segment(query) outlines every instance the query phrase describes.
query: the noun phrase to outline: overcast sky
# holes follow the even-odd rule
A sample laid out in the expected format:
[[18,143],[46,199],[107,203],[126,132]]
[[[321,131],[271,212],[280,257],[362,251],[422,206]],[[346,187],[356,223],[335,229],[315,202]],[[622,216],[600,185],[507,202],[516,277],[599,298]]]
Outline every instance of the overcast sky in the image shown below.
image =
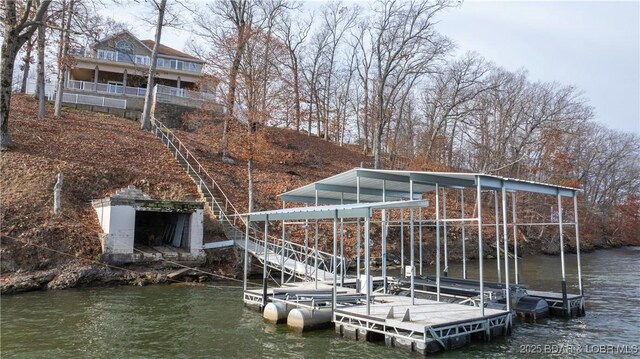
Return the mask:
[[[533,81],[556,81],[566,85],[574,85],[581,89],[591,105],[595,108],[596,120],[612,128],[640,134],[640,0],[623,1],[466,1],[460,7],[452,9],[440,16],[439,31],[457,42],[459,54],[474,50],[496,64],[511,70],[527,69]],[[189,36],[187,32],[167,28],[163,35],[162,43],[182,50]],[[128,5],[127,9],[109,9],[104,13],[123,21],[137,23],[134,13],[141,13]],[[154,30],[145,25],[133,28],[139,37],[152,39]],[[321,2],[313,1],[311,6],[316,6]],[[117,17],[113,15],[114,10],[118,12]]]

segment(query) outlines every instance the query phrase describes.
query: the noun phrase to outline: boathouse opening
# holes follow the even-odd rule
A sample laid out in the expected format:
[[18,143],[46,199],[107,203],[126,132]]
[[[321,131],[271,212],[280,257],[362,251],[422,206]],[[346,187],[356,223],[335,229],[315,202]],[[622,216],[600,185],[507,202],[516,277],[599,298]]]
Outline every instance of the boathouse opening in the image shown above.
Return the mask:
[[146,211],[136,211],[135,220],[134,243],[134,248],[151,248],[161,246],[165,246],[184,249],[189,250],[189,228],[188,224],[191,214],[187,213],[164,212]]
[[203,203],[192,201],[179,201],[157,200],[152,198],[133,186],[129,186],[108,197],[92,201],[104,233],[101,235],[102,260],[111,263],[124,263],[158,261],[167,260],[184,263],[197,264],[204,262],[205,258],[203,247]]

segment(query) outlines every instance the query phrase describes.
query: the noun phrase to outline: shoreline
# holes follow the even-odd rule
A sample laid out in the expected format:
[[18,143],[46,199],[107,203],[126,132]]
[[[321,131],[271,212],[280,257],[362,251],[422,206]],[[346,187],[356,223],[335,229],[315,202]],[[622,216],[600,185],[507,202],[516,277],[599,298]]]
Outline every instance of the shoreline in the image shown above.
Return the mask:
[[[51,269],[30,271],[19,271],[0,275],[0,295],[11,295],[35,291],[59,290],[73,288],[122,286],[126,285],[141,286],[160,284],[182,284],[195,285],[199,283],[224,282],[233,282],[242,277],[242,271],[237,264],[232,266],[225,271],[208,272],[200,268],[185,268],[160,263],[140,264],[125,266],[117,268],[111,267],[106,264],[91,263],[87,264],[86,261],[78,260]],[[580,253],[589,253],[601,250],[629,247],[635,246],[621,245],[623,246],[593,247]],[[452,256],[448,258],[453,264],[462,261],[456,256]],[[544,253],[540,252],[532,255],[557,256],[560,254]],[[388,268],[400,267],[390,261]],[[567,251],[564,253],[575,253],[575,251]],[[490,259],[490,254],[484,257]]]

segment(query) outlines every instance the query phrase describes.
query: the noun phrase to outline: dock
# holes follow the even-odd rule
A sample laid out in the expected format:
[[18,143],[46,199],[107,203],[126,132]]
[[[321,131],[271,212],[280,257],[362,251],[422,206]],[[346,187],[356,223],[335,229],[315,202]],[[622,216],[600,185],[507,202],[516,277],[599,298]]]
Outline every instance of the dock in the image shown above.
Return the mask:
[[[577,294],[567,294],[565,301],[561,292],[541,291],[530,289],[526,286],[511,283],[509,287],[512,306],[518,315],[521,310],[529,311],[528,305],[522,308],[521,299],[526,297],[537,298],[545,301],[548,308],[548,314],[552,316],[572,318],[585,315],[584,296]],[[442,299],[448,302],[475,305],[479,300],[480,293],[479,288],[479,281],[476,280],[440,277],[440,292]],[[504,306],[506,298],[504,284],[484,281],[484,288],[485,297],[492,307]],[[437,284],[435,276],[422,276],[415,278],[415,290],[422,298],[437,298]],[[392,281],[392,285],[401,290],[408,291],[410,284],[408,279],[399,278]],[[539,315],[538,319],[547,315]],[[525,299],[522,303],[529,303]]]
[[[250,289],[244,292],[244,304],[255,310],[262,311],[265,320],[278,324],[287,323],[291,330],[306,331],[321,328],[335,327],[336,333],[349,339],[368,341],[383,341],[390,346],[425,354],[462,347],[473,340],[488,341],[495,337],[509,335],[512,327],[513,315],[510,311],[486,308],[483,315],[480,308],[464,304],[450,303],[418,298],[412,299],[406,296],[377,293],[371,298],[367,307],[366,295],[351,288],[343,287],[337,288],[335,313],[331,313],[332,293],[333,285],[329,282],[316,283],[310,282],[301,282],[282,288],[274,288],[267,291],[266,307],[262,308],[264,298],[262,289]],[[311,319],[316,313],[316,320]]]
[[[389,346],[426,354],[460,348],[474,340],[489,341],[493,338],[511,335],[515,316],[538,319],[550,314],[571,317],[585,315],[580,263],[577,200],[578,189],[483,174],[377,170],[357,168],[281,194],[284,208],[244,214],[245,232],[243,241],[236,239],[244,247],[244,304],[261,312],[265,320],[275,323],[286,323],[290,330],[304,331],[333,327],[338,335],[358,340],[383,341]],[[561,293],[533,290],[519,283],[518,250],[518,226],[550,226],[558,228],[561,271],[557,274]],[[557,201],[556,217],[541,223],[519,223],[516,208],[517,192],[554,196]],[[564,255],[564,230],[567,225],[574,231],[577,254],[578,293],[568,293]],[[454,226],[461,230],[463,278],[448,278],[447,226]],[[390,226],[399,228],[401,279],[387,276],[388,238]],[[495,231],[495,262],[497,266],[497,282],[485,280],[484,226]],[[423,270],[423,230],[426,226],[435,237],[435,276],[418,276]],[[465,192],[473,192],[474,203],[473,218],[465,217],[465,211],[453,216],[447,213],[447,194],[453,192],[464,209]],[[345,256],[345,226],[356,236],[356,252],[356,277],[348,277]],[[477,242],[473,255],[478,259],[478,277],[471,280],[466,277],[467,255],[464,249],[468,233],[473,233]],[[248,255],[258,259],[263,268],[262,287],[248,288]],[[382,272],[380,278],[371,276],[372,251],[375,247],[381,260]],[[489,202],[489,194],[493,199],[494,222],[483,221],[483,203]],[[573,222],[563,221],[562,203],[573,198]],[[279,223],[282,237],[270,237],[269,228],[271,222]],[[430,193],[435,197],[435,210],[423,211],[431,204],[423,197]],[[293,233],[304,233],[304,238],[287,238],[287,228]],[[330,225],[333,229],[332,238],[322,238]],[[287,202],[303,203],[301,207],[287,207]],[[516,275],[513,281],[509,278],[511,264]],[[272,271],[279,272],[280,281],[272,275]],[[327,244],[322,252],[318,247],[323,242]],[[477,228],[466,233],[467,226]],[[263,230],[255,223],[261,221]]]

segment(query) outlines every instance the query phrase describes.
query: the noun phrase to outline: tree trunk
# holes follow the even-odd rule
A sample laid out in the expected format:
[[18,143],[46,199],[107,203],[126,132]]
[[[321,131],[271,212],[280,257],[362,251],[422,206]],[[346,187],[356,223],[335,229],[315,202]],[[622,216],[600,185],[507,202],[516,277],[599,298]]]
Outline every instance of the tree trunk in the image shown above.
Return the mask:
[[72,14],[73,0],[69,0],[67,5],[63,0],[63,9],[61,21],[61,25],[58,56],[58,73],[56,85],[56,92],[54,108],[54,117],[58,118],[62,115],[61,110],[62,104],[62,100],[64,93],[64,78],[66,74],[66,52],[65,50],[68,46],[68,35],[70,27]]
[[27,83],[30,70],[31,60],[32,62],[31,56],[33,48],[33,41],[30,39],[27,43],[25,54],[23,62],[23,73],[20,92],[25,94],[27,90]]
[[249,213],[253,212],[254,208],[254,193],[252,165],[252,155],[250,155],[250,156],[247,163],[248,179],[248,213]]
[[5,37],[2,46],[2,63],[0,69],[0,81],[1,85],[0,96],[0,118],[1,122],[0,127],[0,149],[7,149],[12,143],[8,131],[8,121],[11,97],[11,91],[13,72],[17,50],[16,46],[12,46],[8,44],[9,38],[5,32]]
[[237,79],[242,58],[242,55],[244,47],[244,28],[238,28],[237,33],[237,37],[238,41],[229,74],[229,88],[227,96],[227,108],[223,128],[223,133],[221,143],[222,154],[223,158],[227,156],[228,138],[229,123],[233,117],[233,112],[235,104],[236,96]]
[[58,173],[57,178],[57,180],[54,186],[54,214],[58,216],[61,212],[61,192],[63,184],[63,179],[64,177],[62,173]]
[[296,132],[300,132],[301,118],[301,101],[300,94],[299,77],[297,59],[294,59],[293,64],[294,87],[295,103],[294,102],[295,109],[296,123],[295,121],[296,127]]
[[378,125],[375,129],[374,139],[374,169],[382,169],[381,153],[382,149],[383,127],[382,125]]
[[0,150],[6,149],[11,145],[11,141],[8,130],[8,126],[14,65],[17,54],[20,48],[27,40],[31,38],[37,26],[37,22],[41,22],[51,0],[43,0],[35,11],[32,23],[26,23],[29,13],[22,17],[21,21],[17,22],[15,1],[5,1],[3,6],[4,14],[4,30],[1,51],[0,60]]
[[152,95],[155,84],[156,65],[159,50],[165,11],[167,0],[161,0],[158,10],[158,19],[156,27],[154,48],[153,47],[149,73],[147,83],[147,87],[145,95],[145,99],[143,112],[141,120],[141,129],[149,131],[151,127],[150,124],[152,101]]
[[37,43],[37,69],[36,92],[35,97],[38,102],[38,119],[44,119],[45,115],[45,43],[46,37],[45,28],[42,24],[38,26]]

